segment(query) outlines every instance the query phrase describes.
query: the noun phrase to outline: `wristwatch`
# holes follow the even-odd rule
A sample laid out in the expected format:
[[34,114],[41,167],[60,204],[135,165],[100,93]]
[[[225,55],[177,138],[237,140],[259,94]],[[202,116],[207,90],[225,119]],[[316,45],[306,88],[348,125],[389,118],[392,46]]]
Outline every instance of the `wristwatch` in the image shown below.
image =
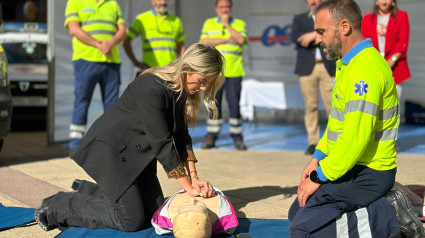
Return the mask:
[[314,170],[310,173],[309,177],[312,182],[319,184],[324,184],[325,182],[320,180],[320,177],[319,179],[318,174],[316,170]]
[[398,60],[398,57],[394,55],[392,57],[391,55],[391,60],[395,62]]

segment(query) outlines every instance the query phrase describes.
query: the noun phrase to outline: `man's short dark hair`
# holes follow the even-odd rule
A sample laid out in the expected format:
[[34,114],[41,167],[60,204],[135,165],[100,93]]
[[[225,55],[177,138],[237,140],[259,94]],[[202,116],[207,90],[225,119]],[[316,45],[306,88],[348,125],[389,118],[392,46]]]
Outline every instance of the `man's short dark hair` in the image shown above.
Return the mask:
[[329,10],[332,19],[334,19],[338,24],[342,19],[347,19],[351,24],[355,30],[360,30],[361,28],[362,16],[360,8],[357,3],[353,0],[326,0],[317,6],[314,11],[315,15],[322,10]]
[[[221,0],[216,0],[216,2],[215,6],[217,6],[219,1],[223,1]],[[232,0],[226,0],[231,3],[230,4],[232,7]]]

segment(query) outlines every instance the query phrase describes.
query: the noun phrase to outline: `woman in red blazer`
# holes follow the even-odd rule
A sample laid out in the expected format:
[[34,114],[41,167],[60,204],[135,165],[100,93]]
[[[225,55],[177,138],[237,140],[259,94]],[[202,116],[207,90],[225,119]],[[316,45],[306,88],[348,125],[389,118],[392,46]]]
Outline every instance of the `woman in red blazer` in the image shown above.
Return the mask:
[[397,6],[396,0],[376,0],[376,3],[372,12],[365,15],[362,22],[362,33],[365,38],[371,38],[374,46],[385,58],[392,69],[394,78],[397,85],[397,90],[400,98],[401,92],[401,83],[411,77],[406,58],[409,39],[409,24],[407,12],[399,10]]

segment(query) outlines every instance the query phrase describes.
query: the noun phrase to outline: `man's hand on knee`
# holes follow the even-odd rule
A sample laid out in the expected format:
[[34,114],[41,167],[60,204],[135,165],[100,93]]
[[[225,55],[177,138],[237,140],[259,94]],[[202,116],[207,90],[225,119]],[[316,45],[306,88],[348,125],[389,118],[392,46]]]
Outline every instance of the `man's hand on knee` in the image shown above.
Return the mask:
[[297,195],[300,207],[304,207],[305,206],[308,199],[314,192],[316,192],[321,185],[322,184],[315,183],[313,182],[309,179],[304,179],[300,184],[298,188]]

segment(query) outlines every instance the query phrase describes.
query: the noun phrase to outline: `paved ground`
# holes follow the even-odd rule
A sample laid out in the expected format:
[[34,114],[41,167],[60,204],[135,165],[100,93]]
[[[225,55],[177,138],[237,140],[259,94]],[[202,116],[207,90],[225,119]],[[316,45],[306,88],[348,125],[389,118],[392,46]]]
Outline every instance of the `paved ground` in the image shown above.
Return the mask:
[[[289,206],[295,198],[300,173],[310,158],[301,152],[290,152],[250,151],[242,152],[230,150],[195,150],[199,161],[197,168],[200,178],[208,180],[215,186],[221,189],[231,200],[237,212],[238,217],[286,219]],[[67,156],[67,149],[60,147],[47,147],[45,132],[15,132],[9,134],[0,157],[0,203],[6,206],[31,207],[37,207],[40,203],[41,199],[62,190],[70,190],[70,185],[75,178],[89,179],[87,175],[71,160]],[[401,154],[398,157],[398,168],[397,181],[412,189],[425,188],[424,168],[425,164],[425,155]],[[24,228],[17,228],[0,233],[0,237],[53,237],[58,234],[58,230],[45,232],[37,225]],[[159,168],[158,172],[165,196],[169,196],[180,189],[179,185],[173,180],[167,179],[163,170]]]

